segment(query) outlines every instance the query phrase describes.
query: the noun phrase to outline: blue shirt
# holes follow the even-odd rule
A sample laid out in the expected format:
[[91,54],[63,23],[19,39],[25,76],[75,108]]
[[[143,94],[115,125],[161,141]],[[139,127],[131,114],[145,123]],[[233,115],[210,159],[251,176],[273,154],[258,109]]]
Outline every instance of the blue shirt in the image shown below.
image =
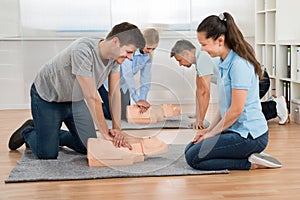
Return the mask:
[[[147,53],[142,54],[138,48],[133,54],[132,59],[125,59],[125,61],[121,64],[120,69],[121,78],[120,79],[120,88],[122,89],[123,93],[125,93],[129,90],[131,98],[136,102],[140,100],[145,100],[147,99],[147,95],[149,91],[151,83],[151,71],[152,61],[149,54]],[[140,81],[139,90],[136,86],[135,80],[134,76],[140,71]],[[108,79],[104,82],[104,86],[108,92]],[[138,89],[139,91],[139,96],[138,93]]]
[[265,133],[268,129],[266,120],[261,110],[261,105],[259,97],[259,82],[258,75],[255,73],[253,65],[238,55],[232,50],[231,50],[224,61],[219,63],[219,78],[218,82],[219,90],[219,105],[222,118],[231,105],[232,89],[236,89],[247,90],[247,95],[243,113],[242,113],[234,124],[227,129],[228,130],[233,131],[239,133],[242,137],[247,138],[249,133],[254,139]]
[[201,77],[204,76],[208,75],[212,75],[211,82],[215,84],[217,84],[218,76],[218,66],[220,59],[221,58],[217,57],[211,58],[209,54],[207,52],[196,49],[196,54],[195,52],[196,60],[196,69],[197,75]]

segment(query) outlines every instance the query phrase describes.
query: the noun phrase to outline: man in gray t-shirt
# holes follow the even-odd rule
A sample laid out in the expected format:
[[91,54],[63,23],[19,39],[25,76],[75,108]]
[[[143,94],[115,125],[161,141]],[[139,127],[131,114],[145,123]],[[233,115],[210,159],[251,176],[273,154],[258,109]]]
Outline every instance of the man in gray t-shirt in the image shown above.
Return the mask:
[[204,121],[205,117],[208,107],[210,99],[210,83],[217,84],[218,76],[218,69],[219,57],[211,58],[207,52],[198,50],[190,41],[186,40],[178,40],[175,44],[171,51],[170,56],[175,58],[181,66],[189,67],[195,63],[197,76],[196,77],[196,120],[192,125],[194,129],[201,129],[205,128]]
[[[120,78],[119,65],[127,58],[131,58],[137,48],[143,48],[145,45],[145,41],[141,32],[135,25],[125,22],[115,26],[104,40],[87,38],[81,38],[76,40],[49,61],[43,65],[37,74],[31,89],[31,108],[33,120],[28,120],[17,130],[12,135],[9,142],[9,148],[14,151],[25,143],[30,147],[35,155],[40,159],[56,159],[58,155],[59,146],[66,146],[80,153],[86,153],[86,146],[88,138],[97,137],[95,129],[95,124],[105,140],[111,140],[116,147],[126,147],[131,148],[120,129],[120,88],[119,84]],[[107,77],[109,81],[110,100],[112,104],[113,129],[109,130],[104,117],[102,109],[102,102],[97,90],[103,83]],[[68,131],[60,130],[62,123],[67,126]]]

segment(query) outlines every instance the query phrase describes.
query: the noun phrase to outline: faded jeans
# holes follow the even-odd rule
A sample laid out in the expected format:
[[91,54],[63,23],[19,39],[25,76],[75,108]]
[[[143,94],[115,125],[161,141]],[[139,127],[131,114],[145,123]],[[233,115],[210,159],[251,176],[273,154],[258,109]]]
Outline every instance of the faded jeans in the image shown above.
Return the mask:
[[[85,154],[87,153],[87,142],[88,138],[96,138],[96,133],[94,124],[87,106],[84,100],[76,102],[64,102],[60,103],[54,102],[48,102],[42,99],[38,94],[33,83],[30,91],[31,97],[31,110],[34,122],[34,127],[28,127],[21,133],[26,143],[31,149],[35,156],[40,159],[55,159],[57,158],[60,146],[66,146],[77,152]],[[61,130],[62,123],[65,124],[69,131]]]
[[196,144],[191,143],[186,146],[185,153],[185,157],[187,162],[192,168],[202,170],[220,170],[224,169],[235,170],[249,170],[252,164],[248,161],[248,157],[253,153],[259,153],[263,151],[266,147],[268,142],[268,131],[259,137],[255,139],[252,138],[250,134],[249,134],[248,138],[243,138],[237,133],[231,131],[227,131],[220,134],[214,137],[209,138]]

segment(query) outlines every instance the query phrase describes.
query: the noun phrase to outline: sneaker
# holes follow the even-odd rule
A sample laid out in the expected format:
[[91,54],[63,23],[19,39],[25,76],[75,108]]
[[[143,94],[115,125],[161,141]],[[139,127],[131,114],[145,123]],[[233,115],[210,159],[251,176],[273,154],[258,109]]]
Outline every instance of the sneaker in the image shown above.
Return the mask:
[[287,110],[287,105],[285,97],[281,96],[279,97],[274,99],[275,103],[276,101],[276,106],[277,114],[279,118],[279,124],[283,125],[284,124],[288,121],[289,117],[288,108]]
[[263,153],[253,153],[248,159],[248,160],[250,163],[259,165],[264,166],[267,168],[278,168],[282,167],[282,165],[278,160],[267,154]]
[[23,123],[21,127],[14,132],[10,138],[8,146],[10,148],[8,149],[15,150],[22,146],[25,142],[25,141],[22,136],[22,133],[26,127],[31,126],[33,127],[34,125],[34,123],[32,119],[30,119]]

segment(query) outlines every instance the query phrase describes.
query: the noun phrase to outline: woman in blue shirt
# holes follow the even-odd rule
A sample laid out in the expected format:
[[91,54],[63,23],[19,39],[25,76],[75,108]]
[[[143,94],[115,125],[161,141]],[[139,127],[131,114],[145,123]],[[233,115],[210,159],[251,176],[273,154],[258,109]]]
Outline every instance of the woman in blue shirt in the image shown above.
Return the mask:
[[261,106],[259,96],[259,78],[262,73],[261,67],[255,56],[253,48],[247,43],[230,14],[225,12],[218,16],[210,16],[203,20],[198,27],[197,32],[198,40],[204,50],[212,57],[220,56],[218,85],[219,97],[219,105],[220,109],[216,118],[207,129],[199,130],[191,143],[186,147],[185,154],[186,160],[189,165],[195,169],[208,170],[230,169],[245,170],[260,168],[272,168],[281,167],[281,163],[267,154],[259,154],[266,148],[268,141],[268,131],[267,122],[261,110]]
[[[150,106],[150,104],[147,100],[147,95],[149,91],[151,83],[151,71],[153,52],[157,47],[159,42],[159,34],[157,30],[153,28],[149,28],[144,30],[143,35],[145,39],[146,43],[145,49],[140,49],[136,50],[131,59],[126,59],[120,67],[120,72],[121,80],[120,78],[121,100],[121,118],[126,120],[126,108],[130,103],[131,97],[143,114]],[[108,80],[106,80],[104,84],[98,90],[103,101],[102,105],[104,114],[106,119],[111,119],[110,108],[108,97]],[[140,81],[139,88],[137,88],[134,76],[140,71]]]

